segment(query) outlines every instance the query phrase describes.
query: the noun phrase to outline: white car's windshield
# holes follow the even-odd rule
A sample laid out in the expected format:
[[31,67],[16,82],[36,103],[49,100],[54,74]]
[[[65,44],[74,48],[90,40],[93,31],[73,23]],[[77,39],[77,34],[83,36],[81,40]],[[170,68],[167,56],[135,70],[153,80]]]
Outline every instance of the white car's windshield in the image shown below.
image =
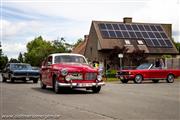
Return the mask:
[[85,57],[80,56],[66,55],[62,55],[58,56],[55,56],[54,63],[65,63],[63,62],[68,63],[85,63],[86,64],[87,63],[85,59],[83,58]]

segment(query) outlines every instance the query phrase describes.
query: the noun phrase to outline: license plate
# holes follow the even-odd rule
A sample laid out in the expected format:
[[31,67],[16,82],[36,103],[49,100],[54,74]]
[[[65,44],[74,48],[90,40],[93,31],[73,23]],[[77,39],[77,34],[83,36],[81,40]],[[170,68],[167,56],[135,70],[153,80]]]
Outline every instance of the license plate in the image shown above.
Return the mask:
[[93,85],[90,83],[80,83],[79,82],[78,87],[91,87]]
[[30,80],[27,76],[26,79],[27,81]]

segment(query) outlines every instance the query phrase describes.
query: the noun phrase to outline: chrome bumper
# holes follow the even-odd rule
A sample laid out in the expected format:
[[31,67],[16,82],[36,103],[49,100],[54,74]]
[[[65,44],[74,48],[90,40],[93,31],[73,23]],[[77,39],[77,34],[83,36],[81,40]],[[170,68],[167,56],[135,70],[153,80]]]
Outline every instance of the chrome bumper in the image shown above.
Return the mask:
[[58,83],[59,87],[72,87],[70,88],[75,87],[80,87],[84,88],[88,87],[92,87],[96,86],[96,87],[100,86],[104,86],[105,84],[105,82],[101,82],[97,83]]

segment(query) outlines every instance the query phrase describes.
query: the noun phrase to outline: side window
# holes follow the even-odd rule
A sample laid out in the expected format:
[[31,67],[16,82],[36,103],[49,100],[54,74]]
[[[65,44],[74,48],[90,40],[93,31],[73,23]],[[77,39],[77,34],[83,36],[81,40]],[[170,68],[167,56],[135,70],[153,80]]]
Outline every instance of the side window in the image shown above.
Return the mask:
[[48,66],[52,64],[52,56],[49,56],[46,60],[44,64],[46,66]]

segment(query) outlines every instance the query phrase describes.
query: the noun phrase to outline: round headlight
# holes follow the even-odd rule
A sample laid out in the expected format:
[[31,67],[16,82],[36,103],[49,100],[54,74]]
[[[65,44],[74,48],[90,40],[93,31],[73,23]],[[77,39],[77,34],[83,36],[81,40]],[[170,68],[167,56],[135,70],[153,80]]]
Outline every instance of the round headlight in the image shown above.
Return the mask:
[[61,75],[64,76],[66,76],[68,74],[68,70],[66,69],[62,69],[61,71]]
[[97,78],[98,81],[101,81],[102,80],[102,76],[100,75],[98,75]]
[[70,76],[66,76],[65,79],[67,81],[71,81],[71,77]]

